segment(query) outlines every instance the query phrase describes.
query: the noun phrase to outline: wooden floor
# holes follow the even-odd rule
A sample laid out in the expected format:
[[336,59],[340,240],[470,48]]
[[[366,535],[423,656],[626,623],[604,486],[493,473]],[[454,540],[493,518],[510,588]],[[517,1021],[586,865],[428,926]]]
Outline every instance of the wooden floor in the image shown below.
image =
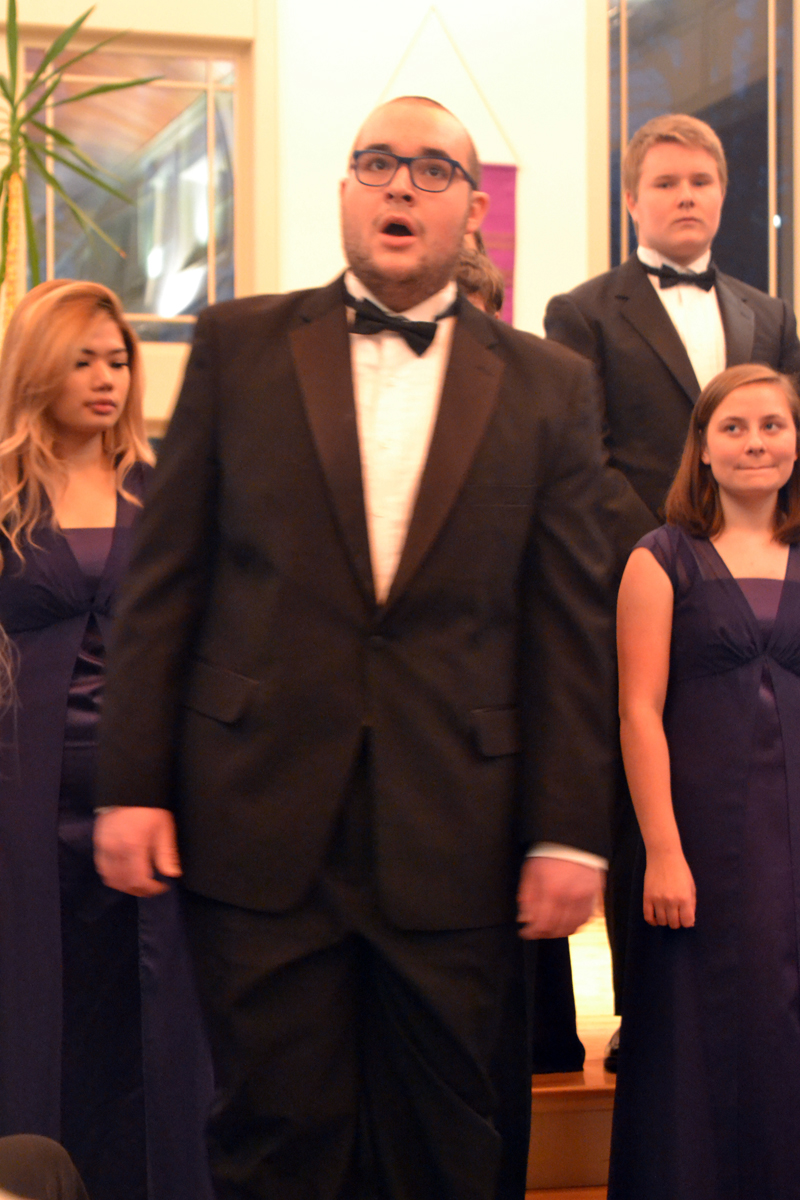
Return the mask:
[[578,1188],[538,1190],[526,1192],[526,1200],[606,1200],[607,1192],[606,1187],[592,1187],[588,1188]]
[[[610,957],[603,916],[599,914],[570,940],[579,1034],[586,1049],[586,1061],[583,1073],[534,1077],[534,1108],[547,1103],[547,1096],[561,1095],[563,1105],[592,1103],[590,1097],[609,1092],[615,1080],[604,1071],[602,1060],[606,1043],[617,1025],[613,1010]],[[527,1192],[526,1200],[606,1200],[606,1186],[540,1188]]]

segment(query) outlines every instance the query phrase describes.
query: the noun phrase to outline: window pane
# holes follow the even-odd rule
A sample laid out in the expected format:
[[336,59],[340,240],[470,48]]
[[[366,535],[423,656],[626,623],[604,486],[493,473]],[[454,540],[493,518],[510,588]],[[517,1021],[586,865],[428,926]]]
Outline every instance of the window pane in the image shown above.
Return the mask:
[[[53,203],[54,276],[95,279],[118,292],[127,311],[157,318],[143,323],[143,335],[154,340],[185,340],[192,328],[162,319],[196,313],[209,302],[208,250],[212,184],[216,290],[210,299],[231,297],[234,293],[233,234],[233,138],[234,98],[232,88],[210,91],[190,84],[193,79],[205,84],[212,76],[231,85],[236,81],[232,61],[101,53],[93,58],[94,79],[130,78],[159,71],[172,79],[87,98],[71,104],[51,106],[43,116],[110,174],[103,177],[131,200],[129,204],[55,161],[51,171],[70,198],[125,252],[123,257],[96,235],[83,233],[65,201],[56,194]],[[45,261],[46,191],[29,163],[28,178],[43,274]],[[93,84],[69,74],[54,96],[56,102],[75,96]],[[213,95],[214,147],[213,175],[209,171],[208,119],[209,96]],[[26,67],[33,69],[42,51],[26,53]]]
[[216,93],[215,98],[216,119],[215,174],[214,183],[215,195],[216,275],[216,300],[231,299],[234,295],[234,252],[233,135],[234,99],[232,93]]
[[216,86],[233,86],[235,79],[235,69],[234,65],[231,61],[221,60],[212,62],[212,76]]
[[[732,184],[726,199],[720,231],[714,245],[714,258],[722,269],[764,290],[768,287],[767,38],[767,0],[628,0],[628,136],[654,116],[670,112],[687,112],[706,120],[719,134],[725,148]],[[612,76],[620,72],[612,57]],[[609,6],[612,19],[617,5]],[[631,227],[631,247],[636,245]],[[612,97],[619,85],[612,83]]]
[[[55,199],[55,276],[96,279],[116,290],[127,310],[169,316],[196,311],[207,302],[208,184],[205,93],[152,86],[137,90],[136,104],[127,93],[109,93],[54,110],[54,123],[104,167],[114,166],[115,186],[133,201],[129,205],[58,164],[53,173],[73,200],[124,250],[124,259],[96,236],[84,236],[63,200]],[[69,82],[56,95],[73,93],[80,86]]]
[[193,339],[195,324],[195,318],[185,321],[132,318],[131,323],[140,341],[188,343]]
[[794,308],[794,234],[793,127],[793,0],[776,0],[776,89],[778,138],[777,153],[778,267],[778,294]]
[[[205,85],[207,71],[206,60],[202,58],[148,54],[132,54],[110,50],[103,50],[81,59],[70,72],[83,76],[101,76],[113,78],[134,78],[158,75],[168,80],[183,81]],[[40,64],[44,51],[38,48],[28,48],[25,53],[25,67],[30,74]],[[69,61],[81,50],[69,49],[54,61],[59,66]]]

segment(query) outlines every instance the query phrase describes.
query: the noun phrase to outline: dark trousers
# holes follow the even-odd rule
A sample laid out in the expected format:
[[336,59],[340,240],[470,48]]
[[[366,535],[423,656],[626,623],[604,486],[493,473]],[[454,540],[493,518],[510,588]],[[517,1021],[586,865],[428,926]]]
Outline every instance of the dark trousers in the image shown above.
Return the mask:
[[620,1014],[626,966],[629,932],[632,917],[640,915],[642,907],[642,895],[639,887],[634,891],[635,868],[641,837],[637,820],[626,781],[621,773],[612,807],[612,847],[606,883],[605,906],[606,922],[612,961],[615,1013]]
[[15,1196],[24,1197],[28,1200],[88,1200],[86,1191],[77,1170],[66,1152],[56,1141],[35,1135],[23,1134],[0,1138],[0,1186]]
[[381,914],[371,878],[367,771],[362,758],[323,877],[299,909],[280,915],[243,910],[187,893],[187,924],[220,1090],[209,1130],[210,1162],[219,1200],[495,1200],[523,1200],[530,1094],[529,1065],[525,1048],[520,945],[514,926],[439,932],[405,931],[392,926]]
[[569,942],[568,938],[534,940],[525,946],[525,967],[527,984],[531,994],[529,1005],[529,1034],[532,1046],[532,1068],[534,1073],[574,1072],[583,1070],[585,1049],[578,1035]]

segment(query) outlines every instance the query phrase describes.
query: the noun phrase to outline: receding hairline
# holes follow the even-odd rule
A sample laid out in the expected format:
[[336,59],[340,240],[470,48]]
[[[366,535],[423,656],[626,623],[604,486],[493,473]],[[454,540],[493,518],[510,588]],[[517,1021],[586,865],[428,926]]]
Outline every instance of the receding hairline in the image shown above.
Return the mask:
[[379,105],[369,113],[358,130],[350,151],[350,158],[358,146],[365,128],[374,115],[384,109],[397,104],[434,108],[448,115],[460,128],[466,140],[468,148],[465,166],[477,186],[480,186],[481,167],[474,141],[463,123],[454,113],[439,102],[425,96],[407,95],[393,98]]

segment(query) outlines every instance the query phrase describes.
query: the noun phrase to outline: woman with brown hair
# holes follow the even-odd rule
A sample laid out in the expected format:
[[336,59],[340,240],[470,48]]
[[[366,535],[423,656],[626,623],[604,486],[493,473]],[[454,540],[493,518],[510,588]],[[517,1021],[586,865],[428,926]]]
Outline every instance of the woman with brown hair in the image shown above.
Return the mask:
[[644,537],[629,559],[620,589],[618,611],[621,737],[626,770],[643,840],[639,874],[644,909],[630,932],[608,1200],[789,1200],[800,1187],[800,981],[797,956],[800,909],[800,474],[798,463],[799,398],[788,379],[765,366],[744,364],[724,371],[706,386],[694,410],[680,468],[666,502],[667,525]]
[[210,1093],[210,1069],[200,1030],[174,893],[140,901],[105,888],[93,869],[92,848],[94,759],[107,643],[115,592],[126,566],[133,526],[153,460],[144,432],[141,361],[137,342],[114,294],[98,284],[61,280],[42,284],[26,296],[11,319],[0,359],[0,622],[5,640],[0,650],[4,702],[0,727],[0,1134],[39,1133],[63,1142],[75,1161],[94,1200],[194,1200],[210,1197],[201,1134]]

